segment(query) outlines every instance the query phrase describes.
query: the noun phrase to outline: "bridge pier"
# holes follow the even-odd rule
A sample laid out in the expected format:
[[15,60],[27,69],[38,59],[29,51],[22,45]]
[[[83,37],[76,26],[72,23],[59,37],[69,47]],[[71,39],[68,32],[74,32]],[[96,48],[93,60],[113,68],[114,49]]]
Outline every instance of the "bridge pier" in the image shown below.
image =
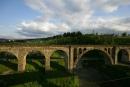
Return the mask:
[[19,59],[18,66],[18,71],[20,72],[24,72],[25,70],[26,60],[25,59],[21,59],[20,61]]
[[115,48],[115,52],[114,57],[114,64],[118,64],[118,56],[119,48],[118,50],[116,46]]
[[24,55],[25,54],[19,53],[18,56],[18,71],[20,72],[24,72],[25,70],[26,63],[26,59]]
[[118,64],[118,57],[119,56],[115,55],[115,64]]
[[25,71],[26,63],[26,58],[28,51],[28,50],[23,49],[19,49],[18,52],[18,71],[20,72],[24,72]]
[[45,71],[50,71],[50,56],[48,54],[45,58]]
[[69,55],[69,59],[68,63],[69,65],[68,69],[71,73],[73,71],[74,65],[73,67],[74,55],[74,49],[72,48],[70,48]]

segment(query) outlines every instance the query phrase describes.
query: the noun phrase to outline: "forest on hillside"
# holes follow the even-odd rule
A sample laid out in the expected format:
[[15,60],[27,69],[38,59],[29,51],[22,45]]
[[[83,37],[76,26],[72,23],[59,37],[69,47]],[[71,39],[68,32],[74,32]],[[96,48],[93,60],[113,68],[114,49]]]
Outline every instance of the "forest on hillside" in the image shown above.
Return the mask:
[[115,34],[100,34],[96,33],[88,34],[83,34],[79,31],[77,32],[67,32],[63,34],[59,35],[56,35],[52,37],[42,38],[32,39],[16,40],[8,40],[0,43],[1,44],[26,44],[41,45],[129,45],[130,43],[130,36],[125,32],[119,35]]

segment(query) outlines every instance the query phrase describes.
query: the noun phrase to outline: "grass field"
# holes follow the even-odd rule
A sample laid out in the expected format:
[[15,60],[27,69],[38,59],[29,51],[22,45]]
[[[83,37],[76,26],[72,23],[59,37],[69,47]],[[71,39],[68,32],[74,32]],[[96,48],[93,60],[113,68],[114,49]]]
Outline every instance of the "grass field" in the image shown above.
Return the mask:
[[72,74],[68,73],[64,68],[63,65],[59,65],[64,63],[56,61],[52,61],[51,64],[51,71],[45,73],[44,65],[39,61],[38,60],[34,60],[34,61],[27,62],[26,69],[26,71],[22,73],[16,72],[18,71],[13,68],[17,65],[15,63],[9,62],[11,63],[4,62],[0,64],[0,71],[1,73],[6,71],[13,70],[11,71],[15,73],[4,75],[0,75],[0,85],[3,87],[78,87],[78,81],[77,77]]

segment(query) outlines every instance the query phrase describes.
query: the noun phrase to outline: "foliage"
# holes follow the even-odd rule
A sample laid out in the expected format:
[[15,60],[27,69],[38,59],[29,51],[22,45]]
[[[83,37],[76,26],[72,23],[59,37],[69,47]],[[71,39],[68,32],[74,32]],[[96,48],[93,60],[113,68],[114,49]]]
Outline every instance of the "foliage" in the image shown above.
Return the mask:
[[95,33],[89,34],[82,34],[82,33],[78,31],[79,32],[67,32],[61,35],[56,35],[52,37],[42,38],[33,39],[17,40],[9,40],[2,42],[0,42],[1,45],[30,45],[28,46],[33,45],[78,45],[76,44],[81,45],[91,45],[89,44],[94,45],[102,44],[105,45],[126,45],[130,44],[130,39],[129,34],[128,36],[126,32],[125,32],[120,35],[121,36],[114,34],[99,34],[97,33],[93,34]]
[[128,33],[124,32],[123,31],[122,36],[127,36],[127,34]]

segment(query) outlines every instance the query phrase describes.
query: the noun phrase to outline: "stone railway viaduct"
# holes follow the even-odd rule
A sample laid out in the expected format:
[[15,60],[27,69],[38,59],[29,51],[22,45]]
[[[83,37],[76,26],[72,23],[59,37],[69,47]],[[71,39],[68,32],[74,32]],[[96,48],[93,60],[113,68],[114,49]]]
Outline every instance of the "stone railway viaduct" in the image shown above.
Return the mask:
[[77,63],[85,53],[86,53],[93,50],[97,50],[103,53],[108,57],[111,62],[111,64],[118,64],[118,54],[120,50],[125,50],[128,54],[128,61],[130,61],[130,46],[126,45],[127,46],[123,45],[114,46],[102,45],[57,45],[43,46],[45,45],[41,46],[35,46],[37,45],[33,46],[15,45],[17,46],[13,45],[0,45],[0,52],[7,52],[11,53],[17,57],[18,63],[18,71],[23,72],[25,70],[26,62],[26,57],[28,54],[30,52],[35,50],[36,51],[40,51],[45,57],[45,70],[50,70],[50,57],[52,54],[54,52],[58,50],[65,52],[68,57],[67,60],[67,70],[71,71],[72,70],[76,68],[76,65]]

